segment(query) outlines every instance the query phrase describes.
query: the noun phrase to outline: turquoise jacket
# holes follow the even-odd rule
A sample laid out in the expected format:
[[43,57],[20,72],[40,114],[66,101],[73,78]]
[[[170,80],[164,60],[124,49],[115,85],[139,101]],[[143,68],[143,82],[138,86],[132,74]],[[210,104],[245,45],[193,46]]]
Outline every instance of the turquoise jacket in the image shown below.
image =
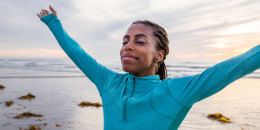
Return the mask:
[[103,105],[104,125],[104,130],[173,130],[178,129],[179,126],[184,119],[193,104],[216,93],[232,82],[254,71],[260,67],[260,44],[242,54],[219,63],[213,66],[208,68],[201,73],[195,75],[176,78],[169,78],[164,80],[160,80],[158,75],[154,75],[142,77],[137,77],[128,73],[118,73],[107,68],[99,63],[82,49],[79,44],[70,37],[63,28],[59,19],[52,14],[40,18],[47,25],[54,35],[61,47],[72,60],[81,70],[96,86],[101,96]]

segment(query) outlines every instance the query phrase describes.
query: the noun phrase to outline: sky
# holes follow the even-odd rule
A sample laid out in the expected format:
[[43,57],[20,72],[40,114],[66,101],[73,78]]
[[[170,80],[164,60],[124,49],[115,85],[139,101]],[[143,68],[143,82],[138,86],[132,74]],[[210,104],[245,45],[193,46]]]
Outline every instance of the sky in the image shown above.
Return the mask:
[[170,43],[170,52],[166,59],[166,62],[171,62],[175,60],[190,61],[221,61],[241,54],[260,43],[260,0],[207,0],[209,1],[201,0],[133,0],[129,1],[117,0],[79,0],[75,1],[69,0],[57,0],[53,1],[47,0],[25,0],[21,1],[13,0],[0,0],[0,58],[68,58],[58,44],[56,40],[46,25],[40,21],[36,14],[42,9],[48,9],[48,5],[52,5],[54,9],[58,12],[58,16],[61,21],[64,28],[70,36],[80,44],[85,51],[97,60],[101,62],[120,62],[120,56],[119,52],[122,45],[122,39],[131,23],[137,20],[143,20],[147,19],[159,24],[167,30]]

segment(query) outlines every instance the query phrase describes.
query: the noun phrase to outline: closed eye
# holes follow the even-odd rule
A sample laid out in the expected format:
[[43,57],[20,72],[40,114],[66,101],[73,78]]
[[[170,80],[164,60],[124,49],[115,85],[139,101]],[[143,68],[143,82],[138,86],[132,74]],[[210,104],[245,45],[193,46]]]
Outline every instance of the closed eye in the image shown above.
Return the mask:
[[141,44],[145,44],[145,42],[138,41],[135,43]]

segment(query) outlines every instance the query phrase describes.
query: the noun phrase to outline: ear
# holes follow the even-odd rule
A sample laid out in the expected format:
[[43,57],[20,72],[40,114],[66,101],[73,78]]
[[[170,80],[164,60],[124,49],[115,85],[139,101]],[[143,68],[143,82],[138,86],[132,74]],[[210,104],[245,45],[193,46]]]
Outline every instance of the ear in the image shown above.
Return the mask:
[[164,55],[164,51],[163,50],[159,50],[158,52],[157,50],[156,60],[157,62],[161,62],[163,59]]

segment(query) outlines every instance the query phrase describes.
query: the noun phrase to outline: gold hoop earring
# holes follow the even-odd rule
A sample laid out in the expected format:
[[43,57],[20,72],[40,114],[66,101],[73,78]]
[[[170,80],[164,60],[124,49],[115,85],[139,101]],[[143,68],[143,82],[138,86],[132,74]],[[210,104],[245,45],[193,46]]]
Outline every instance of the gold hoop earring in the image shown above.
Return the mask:
[[152,60],[156,63],[154,64],[157,64],[157,61],[154,57],[154,60]]

